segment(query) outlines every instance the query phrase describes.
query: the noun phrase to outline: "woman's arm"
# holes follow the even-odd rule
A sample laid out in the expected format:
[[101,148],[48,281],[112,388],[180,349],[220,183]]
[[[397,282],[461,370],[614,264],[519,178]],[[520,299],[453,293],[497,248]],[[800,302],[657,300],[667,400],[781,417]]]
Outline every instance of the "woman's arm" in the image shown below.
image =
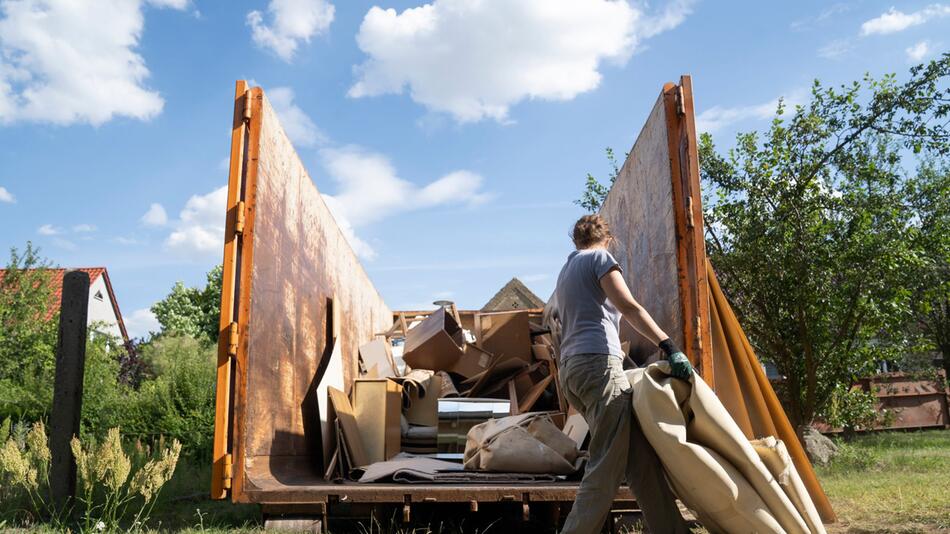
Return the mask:
[[693,372],[689,360],[672,342],[667,334],[661,330],[649,314],[633,297],[618,268],[613,268],[598,281],[607,297],[623,316],[636,330],[662,349],[666,353],[670,366],[672,376],[683,379],[689,379]]
[[658,326],[649,314],[633,297],[619,269],[613,268],[598,281],[601,287],[609,300],[632,326],[635,330],[648,339],[655,345],[659,345],[661,341],[667,340],[669,336]]

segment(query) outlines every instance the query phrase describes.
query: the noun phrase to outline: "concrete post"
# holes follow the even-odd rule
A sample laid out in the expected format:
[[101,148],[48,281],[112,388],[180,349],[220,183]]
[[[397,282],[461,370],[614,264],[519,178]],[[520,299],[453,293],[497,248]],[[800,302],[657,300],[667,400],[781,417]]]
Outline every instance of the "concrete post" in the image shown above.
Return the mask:
[[76,464],[70,448],[71,437],[79,434],[82,399],[87,327],[88,300],[90,279],[88,273],[77,271],[70,271],[64,274],[57,349],[53,399],[50,417],[50,444],[51,456],[50,485],[52,502],[56,510],[64,510],[74,496],[76,487]]

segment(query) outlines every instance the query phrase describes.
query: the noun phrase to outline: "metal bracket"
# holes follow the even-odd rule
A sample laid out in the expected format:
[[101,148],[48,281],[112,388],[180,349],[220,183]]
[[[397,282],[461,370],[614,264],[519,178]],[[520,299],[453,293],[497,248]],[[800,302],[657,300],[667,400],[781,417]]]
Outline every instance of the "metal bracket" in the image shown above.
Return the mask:
[[695,319],[695,333],[696,345],[697,349],[701,352],[703,348],[702,339],[702,319],[698,315]]
[[239,201],[236,207],[235,220],[235,225],[234,230],[235,234],[242,235],[244,230],[246,218],[245,213],[245,201]]
[[228,352],[229,356],[236,356],[238,347],[239,336],[238,329],[238,325],[235,321],[229,324],[228,339]]
[[683,86],[679,85],[676,89],[676,112],[678,116],[685,116],[685,107]]
[[232,459],[232,455],[229,453],[225,455],[224,462],[224,467],[222,475],[224,489],[231,489],[232,485],[233,468]]
[[250,122],[251,118],[251,92],[249,88],[245,93],[244,98],[244,102],[243,119],[245,123]]
[[694,205],[692,197],[688,196],[686,199],[686,221],[688,229],[694,229]]

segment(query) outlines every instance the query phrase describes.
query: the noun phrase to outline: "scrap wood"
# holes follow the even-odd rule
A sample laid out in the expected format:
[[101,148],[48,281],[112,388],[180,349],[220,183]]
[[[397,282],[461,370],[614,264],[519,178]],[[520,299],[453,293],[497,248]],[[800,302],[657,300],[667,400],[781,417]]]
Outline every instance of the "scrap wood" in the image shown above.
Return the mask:
[[524,397],[521,401],[518,408],[519,412],[523,413],[531,411],[531,410],[542,394],[546,389],[553,379],[553,375],[549,375],[543,380],[535,385]]
[[508,391],[510,403],[510,415],[519,415],[521,412],[519,408],[517,390],[514,380],[508,382]]
[[473,377],[462,382],[462,385],[472,385],[467,390],[463,392],[463,396],[470,397],[486,394],[490,394],[503,387],[505,383],[524,369],[527,365],[524,361],[516,358],[497,358],[487,370]]
[[370,378],[383,377],[398,377],[398,370],[392,355],[391,346],[385,339],[377,339],[360,346],[358,350],[359,356],[359,360],[367,373],[371,371],[373,367],[377,367],[377,375]]
[[353,466],[361,466],[369,463],[367,454],[363,445],[358,424],[355,417],[353,408],[346,394],[342,391],[333,387],[329,387],[328,390],[329,397],[337,416],[337,420],[340,426],[342,439],[347,445],[347,452]]

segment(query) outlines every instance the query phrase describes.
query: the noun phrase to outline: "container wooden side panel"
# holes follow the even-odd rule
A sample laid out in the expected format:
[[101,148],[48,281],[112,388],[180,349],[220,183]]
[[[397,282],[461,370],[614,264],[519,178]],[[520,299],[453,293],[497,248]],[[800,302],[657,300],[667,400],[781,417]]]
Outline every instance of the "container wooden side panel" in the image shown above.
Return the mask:
[[[260,89],[252,90],[260,105],[253,108],[259,129],[250,151],[255,157],[255,178],[250,200],[253,217],[248,219],[253,254],[242,257],[242,267],[250,282],[242,289],[242,320],[246,322],[239,352],[244,354],[243,385],[237,385],[241,411],[235,414],[239,454],[235,454],[235,478],[242,477],[235,490],[253,489],[255,483],[244,478],[246,465],[297,464],[299,468],[313,469],[315,455],[320,446],[316,436],[319,425],[317,401],[314,394],[321,360],[328,356],[327,315],[331,300],[343,321],[339,339],[344,360],[344,380],[348,385],[355,379],[358,347],[391,324],[392,313],[375,289],[346,240],[282,128],[275,113]],[[237,494],[234,500],[246,500]]]
[[[625,278],[635,298],[679,347],[684,345],[684,318],[680,295],[677,262],[676,220],[674,214],[671,162],[666,110],[663,94],[658,98],[603,205],[600,214],[607,220],[614,238],[611,251],[623,269]],[[633,331],[626,322],[622,322],[622,339],[631,343],[631,352],[639,363],[647,361],[659,354],[656,346]]]
[[[713,385],[713,368],[709,326],[708,285],[705,272],[705,255],[698,164],[690,77],[684,76],[678,85],[670,83],[665,85],[605,201],[600,214],[607,219],[614,237],[611,250],[623,269],[625,278],[634,296],[679,347],[683,349],[708,383]],[[659,355],[657,348],[622,322],[622,340],[631,342],[631,352],[639,364],[651,361]]]

